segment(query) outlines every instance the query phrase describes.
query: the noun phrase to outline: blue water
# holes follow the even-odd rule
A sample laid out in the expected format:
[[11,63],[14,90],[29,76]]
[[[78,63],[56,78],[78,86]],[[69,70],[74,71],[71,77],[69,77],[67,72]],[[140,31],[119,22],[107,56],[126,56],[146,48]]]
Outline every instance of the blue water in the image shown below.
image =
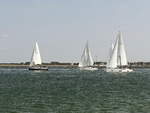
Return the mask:
[[6,68],[0,68],[0,113],[150,113],[150,69],[136,69],[135,72],[126,74],[117,74],[107,73],[102,70],[94,71],[95,72],[87,71],[80,71],[79,69],[71,68],[51,68],[46,72],[39,71],[33,72],[26,69],[20,68],[12,68],[14,69]]

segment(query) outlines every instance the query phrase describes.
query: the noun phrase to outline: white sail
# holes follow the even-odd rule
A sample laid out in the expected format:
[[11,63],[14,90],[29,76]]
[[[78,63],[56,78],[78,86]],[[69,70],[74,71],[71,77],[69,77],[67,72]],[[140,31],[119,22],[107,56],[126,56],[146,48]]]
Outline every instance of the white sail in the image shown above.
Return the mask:
[[119,32],[118,37],[119,41],[118,39],[118,66],[124,66],[128,65],[127,60],[127,58],[124,44],[123,39],[121,33],[122,32]]
[[114,46],[109,60],[107,64],[107,68],[116,68],[117,67],[117,63],[118,49],[118,38],[117,38]]
[[113,51],[114,45],[112,42],[111,47],[109,51],[109,57],[111,57]]
[[[107,64],[107,68],[106,71],[109,72],[131,72],[134,70],[127,68],[128,63],[127,62],[127,58],[124,44],[123,39],[120,31],[118,35],[117,34],[116,42],[111,55],[109,60]],[[120,68],[121,67],[123,68]]]
[[80,64],[79,62],[79,67],[84,67],[91,66],[95,63],[94,62],[92,58],[90,50],[88,46],[88,41],[84,49],[83,54],[82,53]]
[[34,47],[31,60],[30,65],[30,66],[39,65],[37,64],[42,64],[42,62],[39,49],[38,44],[37,42],[36,42]]
[[112,42],[111,49],[112,51],[114,47],[114,44]]

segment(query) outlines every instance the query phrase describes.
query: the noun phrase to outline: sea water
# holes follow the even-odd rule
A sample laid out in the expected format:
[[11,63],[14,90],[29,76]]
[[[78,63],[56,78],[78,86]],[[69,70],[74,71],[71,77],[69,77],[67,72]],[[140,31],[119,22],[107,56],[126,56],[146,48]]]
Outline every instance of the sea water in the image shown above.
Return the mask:
[[107,73],[101,69],[97,71],[81,71],[76,68],[58,68],[49,68],[49,71],[28,71],[28,69],[18,68],[0,68],[0,113],[150,113],[150,69],[135,69],[135,71],[131,73],[118,74],[112,73]]

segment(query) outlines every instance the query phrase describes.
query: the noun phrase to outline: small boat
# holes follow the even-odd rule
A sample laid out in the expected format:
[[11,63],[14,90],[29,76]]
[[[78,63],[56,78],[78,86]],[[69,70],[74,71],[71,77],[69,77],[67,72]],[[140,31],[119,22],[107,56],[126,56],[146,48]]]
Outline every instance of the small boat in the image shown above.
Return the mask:
[[109,59],[107,63],[106,70],[106,72],[131,72],[134,70],[130,69],[129,70],[127,59],[125,48],[121,32],[119,32],[117,36],[115,44],[113,48]]
[[42,61],[39,49],[38,43],[36,41],[33,51],[31,61],[29,66],[29,70],[48,70],[48,67],[42,66]]
[[94,63],[93,59],[91,55],[90,49],[88,45],[88,42],[87,42],[82,55],[81,58],[81,62],[80,60],[78,67],[79,65],[80,70],[88,70],[93,71],[98,69],[93,67]]

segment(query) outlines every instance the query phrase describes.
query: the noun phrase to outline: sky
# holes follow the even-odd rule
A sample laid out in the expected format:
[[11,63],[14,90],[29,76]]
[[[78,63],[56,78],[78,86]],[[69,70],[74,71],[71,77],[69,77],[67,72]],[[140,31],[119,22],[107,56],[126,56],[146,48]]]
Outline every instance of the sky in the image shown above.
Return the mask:
[[43,62],[59,61],[62,62],[78,62],[80,59],[85,45],[87,40],[88,40],[92,55],[95,61],[108,61],[109,49],[114,41],[118,32],[118,31],[122,31],[123,36],[126,47],[127,55],[129,61],[150,61],[150,13],[149,0],[0,0],[0,62],[25,62],[30,61],[33,48],[36,40],[39,44],[39,46]]

